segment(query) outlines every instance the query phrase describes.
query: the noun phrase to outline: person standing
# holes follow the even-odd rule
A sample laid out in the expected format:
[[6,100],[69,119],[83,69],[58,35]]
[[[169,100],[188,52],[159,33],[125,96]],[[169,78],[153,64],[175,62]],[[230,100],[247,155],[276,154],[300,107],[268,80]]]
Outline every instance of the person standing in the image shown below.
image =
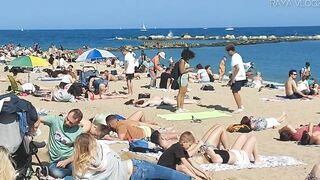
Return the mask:
[[225,63],[227,59],[226,56],[223,56],[223,57],[220,62],[219,67],[219,82],[221,82],[223,78],[223,77],[225,74]]
[[238,108],[234,113],[238,113],[243,111],[244,109],[239,92],[240,91],[242,86],[246,83],[246,76],[242,58],[235,50],[235,46],[232,44],[228,44],[225,48],[227,52],[231,57],[231,64],[232,72],[230,80],[232,93],[237,105],[237,109]]
[[129,95],[133,95],[133,86],[132,79],[134,78],[135,66],[135,59],[133,55],[129,51],[129,50],[122,46],[121,51],[124,56],[125,63],[125,67],[126,78],[128,93]]
[[191,58],[192,60],[195,56],[194,52],[190,50],[188,49],[190,48],[186,48],[182,51],[181,55],[181,59],[179,61],[179,76],[177,82],[178,80],[179,87],[179,91],[177,97],[177,108],[176,112],[178,113],[186,111],[183,108],[185,95],[187,91],[188,86],[189,72],[192,72],[193,70],[188,63]]
[[155,88],[156,86],[156,80],[157,78],[163,70],[161,66],[160,65],[160,61],[162,59],[160,58],[165,59],[165,54],[164,52],[161,52],[157,53],[157,55],[153,57],[152,61],[153,65],[152,69],[150,71],[151,82],[150,83],[150,88]]

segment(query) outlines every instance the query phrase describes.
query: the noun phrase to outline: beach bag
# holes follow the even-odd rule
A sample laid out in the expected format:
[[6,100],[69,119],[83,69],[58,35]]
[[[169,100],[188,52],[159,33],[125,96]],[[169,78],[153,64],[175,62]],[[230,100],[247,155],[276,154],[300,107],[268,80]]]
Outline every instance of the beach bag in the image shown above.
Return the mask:
[[138,99],[149,99],[151,95],[149,94],[151,93],[139,93],[138,95]]
[[206,91],[214,91],[215,90],[213,86],[211,85],[204,85],[199,89]]
[[179,62],[181,61],[179,61],[175,63],[172,70],[171,75],[171,76],[173,79],[172,86],[171,84],[171,89],[175,89],[173,90],[179,89],[179,85],[177,79],[178,81],[178,79],[181,75],[179,67]]
[[150,153],[156,153],[160,151],[160,148],[158,146],[152,147],[151,148],[152,144],[151,146],[152,143],[147,141],[148,140],[142,139],[135,139],[137,140],[133,140],[129,141],[129,150],[133,152]]

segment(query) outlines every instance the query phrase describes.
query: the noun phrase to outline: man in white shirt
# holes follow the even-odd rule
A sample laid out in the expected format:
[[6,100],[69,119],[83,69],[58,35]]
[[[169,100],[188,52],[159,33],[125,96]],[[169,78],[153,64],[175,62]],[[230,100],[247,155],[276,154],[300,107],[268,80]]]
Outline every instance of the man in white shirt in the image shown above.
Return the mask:
[[242,58],[241,57],[238,53],[235,52],[235,46],[232,44],[230,44],[225,47],[225,48],[228,53],[231,57],[231,62],[232,74],[230,79],[231,85],[231,89],[238,108],[234,113],[238,113],[243,111],[244,110],[244,106],[242,105],[241,98],[239,91],[240,91],[242,86],[246,83],[246,75],[244,67]]
[[126,80],[127,84],[128,92],[129,95],[133,95],[133,86],[132,79],[134,78],[135,66],[135,59],[133,55],[129,51],[129,50],[122,46],[121,51],[124,56],[125,66]]

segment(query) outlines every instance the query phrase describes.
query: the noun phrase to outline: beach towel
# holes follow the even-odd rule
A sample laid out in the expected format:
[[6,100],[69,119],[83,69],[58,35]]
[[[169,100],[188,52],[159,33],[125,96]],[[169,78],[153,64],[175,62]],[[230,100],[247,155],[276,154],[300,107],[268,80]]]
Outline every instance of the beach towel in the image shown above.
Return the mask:
[[[156,116],[163,118],[167,120],[175,121],[182,120],[186,120],[197,119],[201,119],[201,120],[210,118],[223,117],[232,116],[230,115],[220,111],[206,111],[204,112],[197,112],[179,113],[163,114],[159,114]],[[193,118],[192,117],[193,115]]]
[[235,170],[243,169],[262,168],[267,168],[283,166],[291,166],[304,165],[304,163],[292,157],[288,156],[260,156],[261,162],[262,163],[256,164],[251,163],[247,165],[233,165],[212,163],[208,164],[201,164],[200,166],[203,170],[208,171],[216,171]]
[[56,78],[52,77],[39,77],[38,80],[41,81],[60,81],[63,79],[60,77],[54,77]]

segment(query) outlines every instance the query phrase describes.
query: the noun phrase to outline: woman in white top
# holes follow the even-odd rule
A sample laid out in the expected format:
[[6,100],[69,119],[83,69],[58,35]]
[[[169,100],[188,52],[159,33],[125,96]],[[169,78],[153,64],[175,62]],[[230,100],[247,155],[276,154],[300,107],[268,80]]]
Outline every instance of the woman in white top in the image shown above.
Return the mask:
[[209,76],[207,72],[203,67],[201,64],[199,64],[195,67],[198,69],[197,74],[197,79],[198,79],[200,83],[206,83],[210,82],[210,80]]

